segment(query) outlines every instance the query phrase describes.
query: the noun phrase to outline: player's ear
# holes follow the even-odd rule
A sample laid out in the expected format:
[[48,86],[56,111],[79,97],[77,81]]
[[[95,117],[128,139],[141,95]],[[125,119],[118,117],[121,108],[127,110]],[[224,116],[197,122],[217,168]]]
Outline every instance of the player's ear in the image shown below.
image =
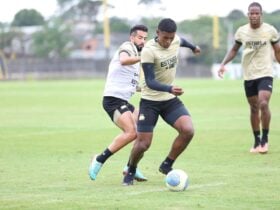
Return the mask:
[[159,30],[157,28],[156,33],[158,36],[159,34]]

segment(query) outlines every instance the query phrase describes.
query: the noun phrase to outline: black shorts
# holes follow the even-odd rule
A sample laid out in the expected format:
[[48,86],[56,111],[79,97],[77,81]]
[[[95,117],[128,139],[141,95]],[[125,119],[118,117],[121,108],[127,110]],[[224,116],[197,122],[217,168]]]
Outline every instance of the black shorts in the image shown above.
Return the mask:
[[175,98],[165,101],[153,101],[149,100],[141,99],[140,103],[140,107],[137,125],[137,128],[138,132],[152,132],[158,120],[159,115],[161,116],[163,120],[172,126],[178,118],[184,115],[190,115],[188,111],[184,105],[179,98],[175,97]]
[[247,97],[256,96],[260,90],[264,90],[272,92],[273,86],[273,78],[271,77],[262,77],[264,78],[260,78],[253,80],[245,80],[244,82],[244,86],[245,92]]
[[106,97],[103,97],[103,107],[104,109],[107,113],[113,122],[114,120],[114,113],[117,109],[121,114],[127,111],[131,111],[133,113],[135,109],[135,108],[133,105],[126,101],[122,99],[108,96],[104,96]]

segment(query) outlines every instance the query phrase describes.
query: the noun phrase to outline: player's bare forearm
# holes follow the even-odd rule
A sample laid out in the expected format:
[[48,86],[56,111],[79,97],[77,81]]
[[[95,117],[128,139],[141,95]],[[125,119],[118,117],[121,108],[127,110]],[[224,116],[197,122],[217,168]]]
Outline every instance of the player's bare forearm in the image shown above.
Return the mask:
[[279,42],[273,45],[273,46],[275,57],[275,58],[279,64],[280,62],[280,43]]

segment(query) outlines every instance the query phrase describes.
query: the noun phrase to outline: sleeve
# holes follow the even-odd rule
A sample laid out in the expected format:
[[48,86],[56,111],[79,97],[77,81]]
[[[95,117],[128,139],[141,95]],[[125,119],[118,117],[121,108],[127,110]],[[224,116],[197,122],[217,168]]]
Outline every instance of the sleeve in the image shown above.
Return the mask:
[[193,51],[195,50],[196,46],[195,46],[189,42],[185,39],[184,38],[180,38],[180,47],[184,47],[189,48]]
[[241,29],[240,27],[236,32],[234,36],[235,40],[235,42],[241,45],[242,45]]
[[144,47],[142,50],[141,55],[141,63],[154,63],[154,55],[152,50],[148,47]]
[[277,41],[278,43],[280,39],[279,34],[275,27],[272,26],[271,31],[272,36],[270,42],[273,44],[277,43]]
[[119,48],[119,55],[121,52],[125,52],[130,56],[136,56],[132,44],[129,42],[124,42]]
[[145,78],[145,81],[148,87],[151,89],[159,91],[167,92],[171,92],[172,88],[172,86],[166,85],[161,83],[157,81],[156,82],[154,71],[154,64],[152,63],[143,63],[142,66]]

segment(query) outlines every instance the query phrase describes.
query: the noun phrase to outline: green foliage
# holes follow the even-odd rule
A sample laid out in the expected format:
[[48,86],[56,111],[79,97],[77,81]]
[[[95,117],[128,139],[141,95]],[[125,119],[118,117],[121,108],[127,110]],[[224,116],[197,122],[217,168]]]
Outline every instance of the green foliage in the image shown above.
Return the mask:
[[[131,27],[131,25],[129,24],[127,19],[124,19],[116,17],[112,17],[111,19],[110,17],[110,31],[116,33],[124,33],[129,34],[129,31]],[[97,23],[94,33],[96,34],[101,33],[103,33],[103,22],[98,22],[100,23]]]
[[278,12],[273,13],[273,15],[264,15],[264,20],[269,23],[273,25],[279,32],[280,30],[280,24],[279,20],[280,16],[280,11]]
[[17,12],[11,25],[14,26],[34,26],[43,25],[45,21],[44,22],[44,17],[38,11],[34,9],[24,9]]
[[[190,184],[186,191],[177,193],[169,192],[164,185],[164,176],[158,172],[159,165],[166,156],[176,132],[160,119],[154,133],[153,143],[138,166],[149,179],[145,184],[136,182],[134,186],[126,187],[121,185],[123,168],[127,161],[132,144],[128,145],[110,158],[103,166],[96,181],[90,181],[87,172],[91,156],[102,151],[120,131],[111,121],[102,108],[102,93],[105,80],[70,81],[10,81],[0,83],[0,120],[0,167],[0,206],[1,210],[36,210],[40,209],[53,210],[143,210],[183,210],[187,209],[196,210],[206,209],[225,210],[251,210],[260,209],[265,210],[280,209],[279,195],[280,181],[279,155],[280,147],[279,141],[280,129],[280,81],[275,79],[273,96],[271,101],[272,120],[270,134],[270,152],[266,155],[250,154],[249,149],[253,142],[253,137],[249,123],[249,109],[245,98],[241,80],[232,81],[196,80],[177,80],[176,83],[185,89],[185,94],[180,97],[187,106],[192,116],[195,129],[195,136],[187,149],[175,162],[174,167],[183,169],[189,174]],[[137,93],[133,98],[132,103],[138,106],[139,96]]]
[[36,55],[36,56],[41,57],[65,57],[69,54],[69,50],[67,46],[71,39],[70,32],[70,28],[59,20],[55,19],[47,25],[44,25],[43,30],[35,33],[33,36],[34,41],[33,44],[33,48]]
[[[4,49],[6,47],[10,47],[11,45],[12,40],[16,37],[20,37],[22,34],[15,31],[1,31],[0,33],[0,49]],[[0,29],[1,30],[1,26]]]
[[[99,9],[102,4],[102,1],[80,0],[82,1],[76,2],[75,0],[75,3],[68,9],[62,13],[61,18],[65,20],[81,20],[86,21],[84,20],[91,21],[96,21],[96,17],[98,14]],[[61,5],[65,5],[64,6],[70,3],[73,3],[73,1],[66,1]]]
[[246,17],[242,11],[238,10],[233,10],[228,14],[227,18],[229,21],[233,21]]

